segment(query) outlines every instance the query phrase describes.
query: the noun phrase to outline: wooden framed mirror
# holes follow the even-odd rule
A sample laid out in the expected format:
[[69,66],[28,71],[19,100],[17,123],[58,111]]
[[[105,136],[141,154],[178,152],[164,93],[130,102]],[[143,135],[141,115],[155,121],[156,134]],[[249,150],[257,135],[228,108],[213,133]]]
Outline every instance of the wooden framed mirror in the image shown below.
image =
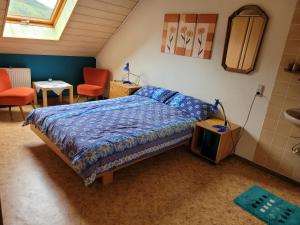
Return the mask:
[[247,5],[240,8],[231,15],[228,20],[228,24],[223,56],[222,63],[223,68],[228,71],[242,73],[247,74],[254,70],[257,58],[260,48],[266,26],[267,25],[268,17],[262,9],[255,5]]

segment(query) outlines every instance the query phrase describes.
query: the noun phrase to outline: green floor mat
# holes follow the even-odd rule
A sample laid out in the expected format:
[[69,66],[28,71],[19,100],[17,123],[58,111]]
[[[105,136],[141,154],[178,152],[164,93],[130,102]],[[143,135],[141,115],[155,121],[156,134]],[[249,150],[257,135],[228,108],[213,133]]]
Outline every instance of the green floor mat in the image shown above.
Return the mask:
[[300,225],[300,209],[299,207],[288,202],[280,198],[265,190],[258,186],[254,185],[249,189],[233,200],[235,203],[248,212],[270,225]]

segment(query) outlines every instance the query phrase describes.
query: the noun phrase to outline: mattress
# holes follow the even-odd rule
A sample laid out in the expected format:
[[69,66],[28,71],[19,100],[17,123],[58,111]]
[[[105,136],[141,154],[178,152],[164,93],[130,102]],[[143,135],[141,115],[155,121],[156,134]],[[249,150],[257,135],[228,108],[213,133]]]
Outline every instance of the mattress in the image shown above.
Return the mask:
[[37,109],[32,111],[25,121],[24,125],[33,124],[42,132],[48,136],[52,142],[56,144],[70,161],[74,169],[84,180],[87,185],[93,183],[97,174],[109,171],[137,160],[149,157],[163,152],[188,139],[192,136],[192,132],[196,119],[190,115],[173,107],[149,98],[136,95],[132,95],[127,97],[69,105],[55,106]]

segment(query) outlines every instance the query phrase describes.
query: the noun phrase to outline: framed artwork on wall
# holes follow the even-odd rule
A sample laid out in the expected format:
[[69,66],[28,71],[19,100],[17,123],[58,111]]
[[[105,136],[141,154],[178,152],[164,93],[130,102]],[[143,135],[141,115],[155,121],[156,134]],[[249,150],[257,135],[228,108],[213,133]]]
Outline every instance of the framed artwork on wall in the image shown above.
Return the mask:
[[179,22],[178,35],[176,45],[175,54],[178,55],[188,56],[192,56],[193,45],[195,32],[195,27],[197,19],[197,14],[182,14],[181,13]]
[[164,18],[163,37],[162,39],[161,52],[165,53],[174,54],[177,37],[178,26],[179,22],[180,14],[166,14]]
[[213,42],[218,16],[218,14],[166,14],[164,18],[163,36],[162,39],[161,52],[171,54],[194,57],[204,59],[210,59],[211,57]]
[[211,57],[213,40],[214,38],[215,31],[218,15],[216,14],[198,14],[197,16],[197,20],[195,34],[195,38],[193,48],[193,55],[191,56],[204,59],[210,59]]

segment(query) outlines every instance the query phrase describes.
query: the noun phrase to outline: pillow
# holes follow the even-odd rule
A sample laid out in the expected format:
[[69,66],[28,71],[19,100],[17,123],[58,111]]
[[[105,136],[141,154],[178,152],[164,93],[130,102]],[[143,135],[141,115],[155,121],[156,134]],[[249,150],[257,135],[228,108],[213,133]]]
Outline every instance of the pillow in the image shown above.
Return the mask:
[[152,99],[154,99],[158,101],[163,103],[167,101],[170,98],[176,94],[177,92],[162,88],[158,88],[153,92],[152,97]]
[[144,86],[133,94],[138,95],[151,98],[163,103],[169,99],[171,97],[177,93],[178,92],[176,92],[163,88],[151,86]]
[[207,119],[210,115],[217,112],[217,108],[213,105],[200,100],[190,96],[186,96],[180,93],[178,93],[166,101],[166,104],[173,107],[177,108],[180,110],[185,112],[198,119],[199,120],[203,120]]
[[152,86],[145,86],[141,88],[134,93],[134,95],[137,95],[147,97],[152,98],[152,95],[155,90],[159,88]]

